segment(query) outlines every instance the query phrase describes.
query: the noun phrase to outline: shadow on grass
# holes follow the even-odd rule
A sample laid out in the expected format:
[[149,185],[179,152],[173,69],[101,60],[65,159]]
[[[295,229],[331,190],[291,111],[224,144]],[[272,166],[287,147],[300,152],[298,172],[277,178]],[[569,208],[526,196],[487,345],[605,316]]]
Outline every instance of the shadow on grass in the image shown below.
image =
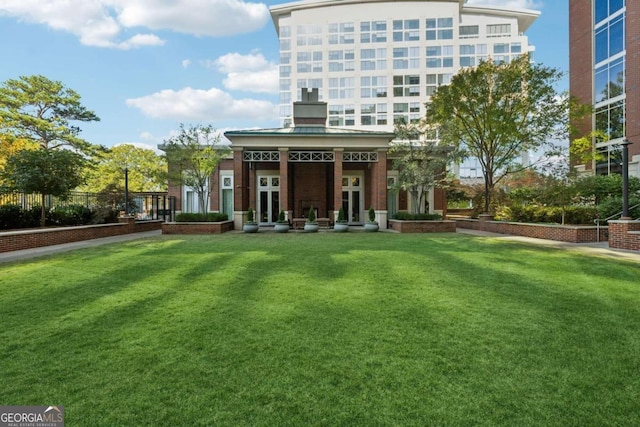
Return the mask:
[[[0,294],[0,310],[8,315],[0,358],[7,380],[2,400],[64,401],[75,424],[98,419],[105,425],[131,425],[143,419],[152,424],[231,425],[469,425],[600,424],[637,422],[638,382],[634,357],[640,349],[637,273],[629,264],[575,256],[548,249],[457,236],[339,235],[319,235],[169,238],[97,249],[45,261],[64,281],[33,285],[46,269],[31,277],[27,265],[17,266],[9,280],[18,286]],[[589,287],[572,278],[590,279]]]

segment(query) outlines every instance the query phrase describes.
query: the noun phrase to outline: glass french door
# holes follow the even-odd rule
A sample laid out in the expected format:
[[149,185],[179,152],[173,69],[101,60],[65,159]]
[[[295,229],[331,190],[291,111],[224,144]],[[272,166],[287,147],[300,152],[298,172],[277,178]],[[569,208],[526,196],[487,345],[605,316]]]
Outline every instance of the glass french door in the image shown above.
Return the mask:
[[230,220],[233,220],[233,175],[226,175],[226,174],[221,177],[222,184],[221,187],[221,199],[220,197],[221,204],[220,208],[221,212],[227,214],[227,218]]
[[388,218],[391,220],[398,211],[398,192],[396,188],[397,176],[387,176],[387,208]]
[[362,224],[363,212],[363,206],[364,184],[362,176],[347,176],[342,176],[342,206],[346,217],[351,225]]
[[277,221],[279,212],[279,195],[280,191],[279,184],[279,176],[258,176],[258,219],[260,224],[265,225],[273,224]]

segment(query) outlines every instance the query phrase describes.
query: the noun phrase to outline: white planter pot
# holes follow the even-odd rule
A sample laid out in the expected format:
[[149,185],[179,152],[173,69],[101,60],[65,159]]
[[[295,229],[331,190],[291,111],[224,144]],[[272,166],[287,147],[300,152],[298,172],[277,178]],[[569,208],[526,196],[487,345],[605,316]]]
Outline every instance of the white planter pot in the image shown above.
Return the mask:
[[243,226],[243,231],[246,233],[254,233],[258,232],[259,227],[258,224],[253,224],[245,223]]
[[315,223],[305,223],[304,228],[304,232],[317,232],[319,228],[319,224]]
[[289,224],[287,223],[276,223],[274,226],[274,231],[280,233],[287,233],[289,230]]
[[368,232],[376,232],[379,230],[379,226],[377,222],[369,222],[365,223],[365,231]]
[[349,225],[346,223],[335,223],[334,226],[334,231],[337,232],[345,232],[349,231]]

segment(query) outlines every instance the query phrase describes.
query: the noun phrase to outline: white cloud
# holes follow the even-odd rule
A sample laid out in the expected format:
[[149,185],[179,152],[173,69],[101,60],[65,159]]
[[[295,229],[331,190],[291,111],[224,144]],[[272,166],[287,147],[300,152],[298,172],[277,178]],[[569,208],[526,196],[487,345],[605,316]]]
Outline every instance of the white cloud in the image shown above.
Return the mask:
[[132,27],[141,26],[157,30],[166,29],[184,33],[209,36],[223,36],[251,31],[259,29],[266,24],[269,18],[269,12],[267,6],[262,3],[249,3],[239,0],[176,0],[169,2],[165,0],[102,0],[112,3],[119,3],[120,9],[118,20],[125,27]]
[[259,53],[255,53],[244,55],[237,53],[230,53],[225,55],[224,55],[215,60],[215,63],[219,71],[223,73],[228,73],[252,71],[261,71],[271,66],[272,64],[268,62],[264,56]]
[[269,11],[264,3],[247,3],[241,0],[175,0],[170,2],[160,0],[0,0],[0,16],[10,16],[24,21],[47,25],[53,29],[65,31],[75,34],[84,45],[110,48],[129,49],[145,46],[156,46],[165,43],[158,36],[151,34],[135,34],[123,42],[121,37],[124,30],[138,27],[153,30],[166,30],[189,34],[208,36],[223,36],[249,32],[262,28],[269,20]]
[[228,93],[216,88],[204,90],[187,87],[177,91],[169,89],[160,91],[153,94],[137,98],[129,99],[125,102],[128,106],[140,109],[148,117],[190,121],[188,120],[215,121],[238,119],[260,121],[277,119],[277,107],[270,102],[252,99],[235,99]]
[[215,65],[218,71],[227,74],[227,78],[222,81],[226,89],[244,91],[259,93],[278,93],[279,88],[278,81],[278,65],[269,61],[260,53],[252,53],[247,55],[243,55],[238,53],[230,53],[220,57],[214,61],[207,61],[207,66]]
[[479,5],[501,7],[505,7],[521,9],[531,9],[538,10],[542,8],[541,2],[537,0],[468,0],[467,4],[472,5]]
[[193,62],[189,59],[184,59],[182,62],[182,67],[184,68],[188,68],[192,63]]

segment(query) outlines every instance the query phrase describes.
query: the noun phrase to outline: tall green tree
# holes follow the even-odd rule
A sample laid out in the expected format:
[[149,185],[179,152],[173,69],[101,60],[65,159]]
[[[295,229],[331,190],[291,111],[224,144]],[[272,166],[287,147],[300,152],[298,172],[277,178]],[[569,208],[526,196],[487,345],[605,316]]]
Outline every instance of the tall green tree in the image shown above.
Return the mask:
[[22,150],[10,155],[4,168],[0,172],[0,180],[8,191],[16,191],[26,193],[39,193],[41,197],[41,226],[45,227],[46,209],[46,196],[51,195],[63,198],[83,182],[82,172],[86,161],[80,154],[67,150]]
[[145,192],[166,191],[167,187],[167,166],[166,159],[152,150],[138,147],[130,144],[123,144],[109,148],[93,157],[93,162],[86,172],[86,185],[81,189],[90,192],[102,192],[109,188],[124,188],[124,169],[128,169],[128,189],[133,192]]
[[77,92],[64,86],[62,82],[50,80],[42,75],[22,76],[17,79],[9,79],[0,86],[0,119],[4,131],[16,137],[35,142],[44,150],[49,150],[64,147],[69,147],[86,154],[94,152],[96,147],[78,136],[82,132],[76,122],[86,122],[99,121],[99,117],[92,111],[83,106],[80,101],[81,97]]
[[425,211],[425,200],[429,190],[435,187],[444,187],[447,181],[446,166],[451,160],[452,150],[446,148],[432,140],[426,139],[424,134],[420,127],[413,124],[407,124],[404,119],[399,119],[395,125],[396,141],[390,150],[389,155],[394,159],[393,168],[399,171],[395,190],[405,189],[410,196],[412,213],[417,214]]
[[449,85],[439,87],[427,107],[426,124],[438,131],[440,140],[447,145],[457,146],[464,157],[472,156],[477,158],[482,168],[485,192],[484,211],[489,212],[492,193],[497,183],[511,172],[522,169],[516,162],[524,151],[540,149],[560,136],[559,132],[566,134],[568,119],[568,101],[557,92],[554,85],[563,74],[556,69],[532,63],[528,55],[523,55],[506,64],[490,61],[482,61],[477,67],[463,69],[453,77]]
[[220,144],[220,134],[210,125],[194,125],[186,127],[181,123],[179,133],[165,141],[162,148],[165,152],[170,168],[169,179],[180,183],[185,186],[192,188],[198,193],[199,213],[208,213],[208,201],[211,191],[212,176],[219,164],[230,152],[228,147]]

